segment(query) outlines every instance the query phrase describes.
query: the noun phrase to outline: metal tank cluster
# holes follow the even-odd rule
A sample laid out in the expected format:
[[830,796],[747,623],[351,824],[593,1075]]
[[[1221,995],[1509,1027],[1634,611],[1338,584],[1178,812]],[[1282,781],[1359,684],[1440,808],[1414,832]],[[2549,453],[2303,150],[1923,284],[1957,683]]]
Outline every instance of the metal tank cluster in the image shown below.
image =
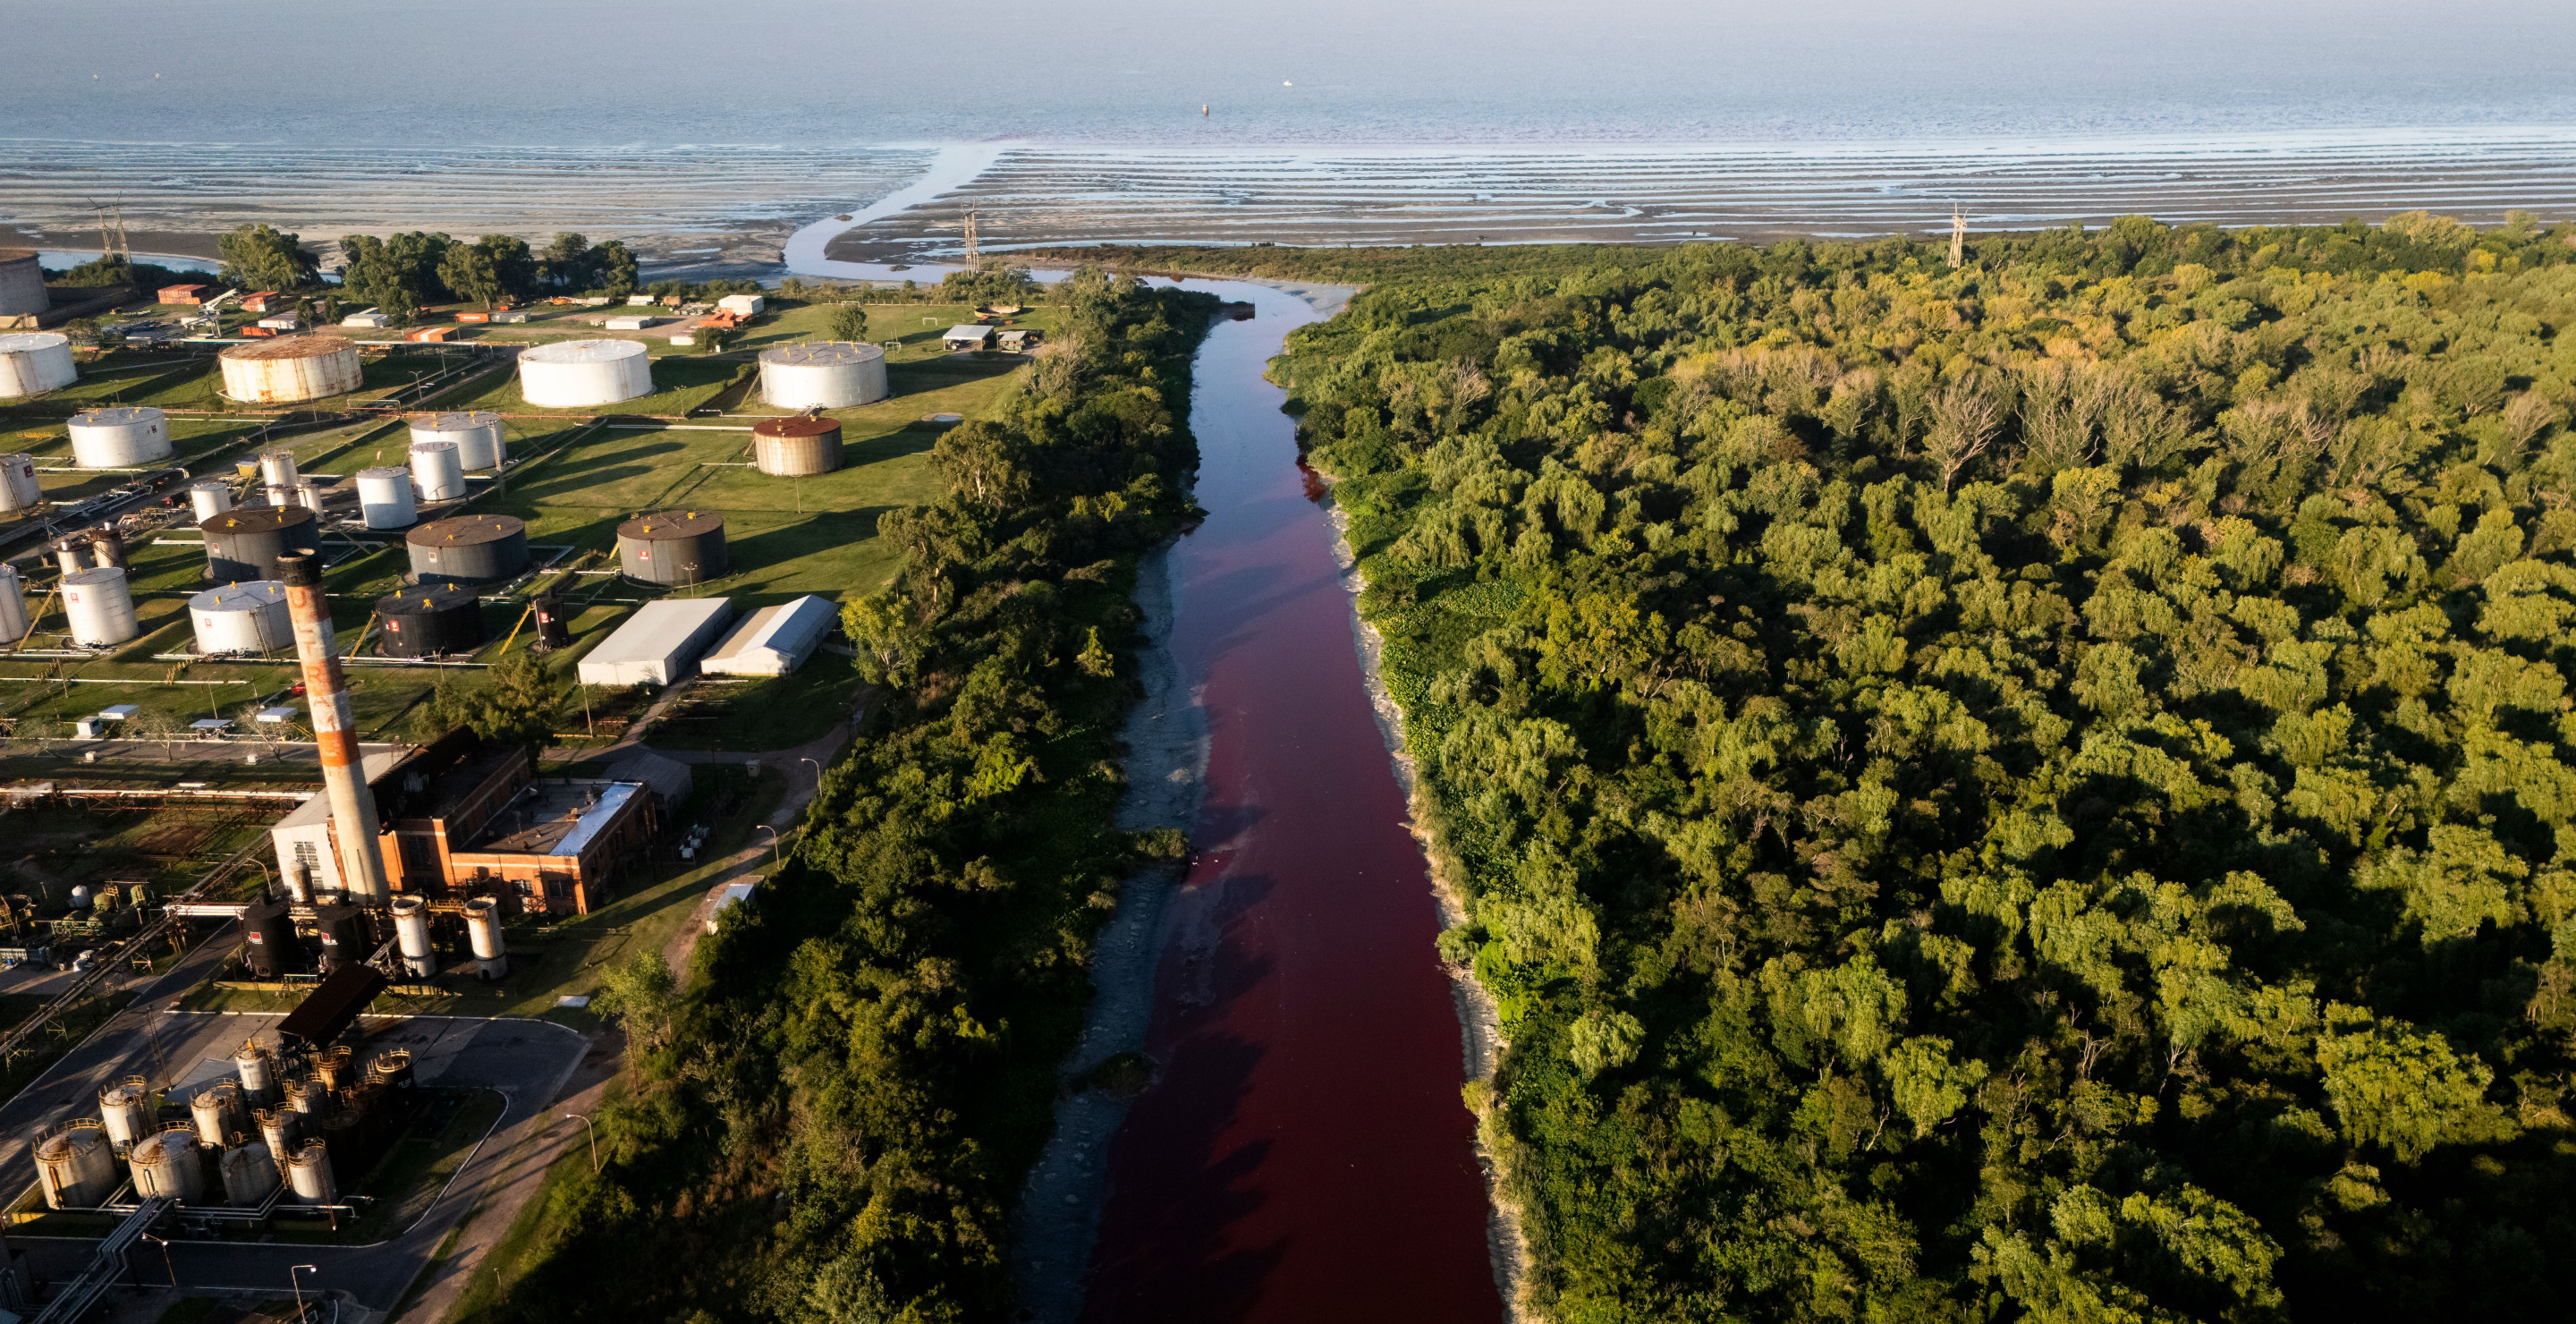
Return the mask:
[[[253,902],[238,917],[245,939],[242,959],[252,975],[265,980],[308,971],[325,975],[344,966],[365,962],[383,939],[382,923],[368,907],[318,898],[301,872],[288,876],[289,900]],[[440,969],[435,928],[441,916],[451,916],[451,935],[460,928],[481,979],[495,981],[508,973],[501,904],[492,897],[434,901],[407,895],[394,897],[385,911],[405,974],[416,980],[432,978]],[[312,943],[303,942],[300,931],[310,931]]]
[[283,1202],[306,1207],[341,1206],[344,1186],[374,1163],[410,1116],[417,1096],[411,1054],[400,1048],[374,1053],[360,1069],[353,1048],[336,1045],[305,1057],[283,1059],[257,1041],[246,1041],[231,1059],[233,1073],[198,1086],[181,1106],[175,1093],[155,1094],[143,1076],[126,1076],[98,1093],[99,1112],[49,1129],[35,1145],[40,1182],[48,1207],[57,1210],[112,1208],[165,1196],[187,1206],[264,1213]]

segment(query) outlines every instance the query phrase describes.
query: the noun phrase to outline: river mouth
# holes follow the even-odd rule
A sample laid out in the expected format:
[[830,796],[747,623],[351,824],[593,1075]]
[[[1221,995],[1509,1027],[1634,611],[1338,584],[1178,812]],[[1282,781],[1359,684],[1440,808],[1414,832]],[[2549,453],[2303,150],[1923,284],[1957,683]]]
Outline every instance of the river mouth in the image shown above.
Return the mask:
[[[1215,325],[1196,360],[1191,421],[1201,454],[1195,494],[1206,520],[1145,567],[1139,597],[1159,644],[1147,660],[1149,695],[1130,724],[1132,808],[1184,815],[1193,854],[1177,875],[1131,880],[1094,968],[1100,991],[1048,1152],[1032,1176],[1018,1229],[1023,1318],[1050,1321],[1497,1320],[1504,1312],[1488,1250],[1486,1186],[1461,1088],[1460,1022],[1452,983],[1435,956],[1441,916],[1368,684],[1324,480],[1299,462],[1283,393],[1260,375],[1290,329],[1322,316],[1301,300],[1261,286],[1231,285],[1219,293],[1255,303],[1254,319]],[[1076,1082],[1120,1052],[1142,1052],[1152,1078],[1130,1101]]]

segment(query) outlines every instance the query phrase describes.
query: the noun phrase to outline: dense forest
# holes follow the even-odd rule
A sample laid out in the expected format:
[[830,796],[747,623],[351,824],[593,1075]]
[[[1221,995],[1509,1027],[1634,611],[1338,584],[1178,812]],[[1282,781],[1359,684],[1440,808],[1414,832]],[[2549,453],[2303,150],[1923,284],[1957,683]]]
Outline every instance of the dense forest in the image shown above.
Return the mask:
[[1545,271],[1524,255],[1438,249],[1296,338],[1274,368],[1349,525],[1441,854],[1471,907],[1440,944],[1496,997],[1510,1046],[1494,1079],[1467,1088],[1533,1248],[1528,1303],[1554,1321],[2544,1319],[2575,1310],[2576,720],[2568,693],[2576,603],[2576,229],[2515,222],[2484,234],[2420,213],[2371,226],[2225,231],[2145,221],[1979,241],[1963,267],[1910,240],[1567,254]]
[[1177,832],[1129,836],[1109,826],[1123,786],[1117,760],[1140,614],[1129,599],[1137,556],[1186,522],[1196,449],[1184,426],[1190,356],[1218,306],[1213,298],[1083,271],[1058,287],[1066,325],[1002,403],[998,418],[948,430],[932,453],[947,489],[936,503],[885,513],[878,531],[904,553],[894,584],[844,603],[844,621],[878,695],[855,750],[829,771],[789,865],[698,949],[697,986],[683,998],[654,953],[609,974],[601,1003],[624,1020],[630,1053],[624,1093],[597,1118],[604,1171],[566,1163],[537,1218],[540,1261],[484,1319],[711,1321],[774,1319],[840,1324],[990,1320],[1008,1316],[1002,1245],[1008,1205],[1051,1127],[1057,1069],[1080,1027],[1092,935],[1127,873],[1180,852]]

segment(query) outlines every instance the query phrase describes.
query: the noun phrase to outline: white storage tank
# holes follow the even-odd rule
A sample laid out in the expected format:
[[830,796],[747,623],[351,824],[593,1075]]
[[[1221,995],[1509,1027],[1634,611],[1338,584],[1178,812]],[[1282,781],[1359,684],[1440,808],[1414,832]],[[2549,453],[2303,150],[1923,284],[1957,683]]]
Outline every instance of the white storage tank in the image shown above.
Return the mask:
[[296,1203],[306,1205],[330,1205],[338,1202],[338,1193],[326,1144],[322,1139],[316,1138],[305,1142],[286,1159],[286,1177]]
[[293,1141],[302,1134],[299,1120],[303,1115],[288,1107],[271,1107],[257,1110],[255,1118],[260,1130],[262,1142],[268,1146],[272,1155],[290,1154]]
[[418,897],[405,896],[393,899],[391,909],[400,953],[408,973],[415,978],[428,978],[437,972],[427,904]]
[[417,521],[413,484],[410,471],[401,467],[384,466],[362,469],[356,475],[357,493],[364,524],[371,529],[396,529],[408,527]]
[[191,1130],[182,1125],[146,1138],[134,1147],[128,1163],[136,1197],[144,1199],[167,1196],[189,1204],[198,1203],[203,1191],[203,1176]]
[[233,509],[234,499],[230,485],[220,480],[209,479],[192,484],[188,490],[194,519],[199,523]]
[[415,416],[410,422],[410,440],[414,446],[435,442],[446,442],[457,446],[460,467],[469,471],[495,469],[506,458],[502,419],[496,412],[474,411],[441,413]]
[[247,1042],[233,1054],[233,1062],[245,1102],[254,1105],[267,1105],[275,1100],[274,1058],[267,1048],[252,1041]]
[[294,638],[284,585],[279,581],[248,581],[205,590],[191,597],[189,607],[197,653],[201,656],[257,655],[292,646]]
[[14,644],[26,636],[29,626],[22,580],[14,567],[0,562],[0,644]]
[[477,959],[479,977],[486,981],[502,979],[508,972],[508,960],[498,904],[488,896],[467,901],[464,910],[472,953]]
[[204,1086],[191,1100],[190,1111],[198,1140],[209,1147],[221,1147],[231,1136],[244,1131],[244,1114],[238,1085],[229,1079]]
[[115,1163],[110,1142],[99,1121],[85,1118],[74,1121],[69,1128],[38,1143],[36,1155],[47,1204],[53,1209],[94,1208],[105,1202],[116,1190]]
[[605,405],[653,393],[647,348],[637,341],[610,339],[553,342],[524,350],[518,358],[521,392],[526,403],[540,408],[577,408]]
[[332,335],[307,334],[269,339],[230,346],[218,355],[225,397],[240,403],[301,403],[355,390],[363,379],[358,352],[352,343]]
[[850,341],[767,348],[759,356],[762,399],[773,408],[794,409],[850,407],[885,399],[889,393],[884,350],[875,345]]
[[262,484],[274,487],[290,486],[297,482],[300,476],[296,457],[291,450],[276,449],[260,453],[257,458]]
[[122,1152],[152,1133],[152,1115],[145,1079],[140,1076],[131,1076],[101,1091],[99,1096],[102,1120],[109,1140]]
[[433,502],[461,499],[466,493],[462,466],[457,445],[450,442],[439,441],[413,444],[409,452],[412,478],[420,501]]
[[17,398],[39,394],[72,384],[78,376],[68,338],[55,332],[25,332],[21,333],[0,333],[0,399]]
[[174,453],[164,411],[149,406],[99,409],[76,414],[67,425],[76,465],[87,468],[138,468],[166,460]]
[[39,503],[43,497],[32,457],[22,453],[0,454],[0,511],[10,511],[28,508]]
[[74,644],[87,648],[103,648],[130,642],[140,633],[125,570],[99,566],[63,576],[63,598]]
[[288,487],[291,503],[319,514],[323,512],[324,492],[318,485],[308,480],[300,480]]

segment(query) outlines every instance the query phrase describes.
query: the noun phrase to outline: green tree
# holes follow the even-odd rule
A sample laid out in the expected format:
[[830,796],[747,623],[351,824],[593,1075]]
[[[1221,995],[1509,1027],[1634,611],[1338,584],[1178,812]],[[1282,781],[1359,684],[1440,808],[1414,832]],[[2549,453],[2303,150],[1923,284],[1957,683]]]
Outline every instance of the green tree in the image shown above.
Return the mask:
[[313,282],[318,275],[319,260],[302,246],[299,235],[281,232],[265,224],[245,224],[221,236],[217,244],[222,262],[221,279],[243,289],[293,291]]
[[571,691],[567,680],[524,651],[505,658],[488,669],[481,684],[470,684],[450,674],[442,676],[414,720],[416,730],[425,739],[462,726],[495,743],[533,747],[551,743],[558,717]]
[[861,342],[867,338],[869,319],[865,306],[854,303],[836,305],[826,318],[827,338],[837,342]]
[[598,288],[611,298],[623,298],[633,293],[638,286],[639,264],[635,256],[622,241],[608,240],[591,250],[590,257],[595,261],[594,276]]
[[735,328],[701,325],[690,331],[702,354],[710,355],[721,354],[738,342],[742,334],[741,329]]

